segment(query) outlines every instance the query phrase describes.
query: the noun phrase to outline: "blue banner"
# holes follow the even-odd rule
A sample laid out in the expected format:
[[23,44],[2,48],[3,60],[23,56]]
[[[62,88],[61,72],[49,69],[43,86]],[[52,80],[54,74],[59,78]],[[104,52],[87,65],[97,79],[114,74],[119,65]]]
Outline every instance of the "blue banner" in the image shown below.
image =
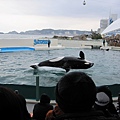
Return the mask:
[[37,39],[39,40],[35,39],[34,40],[34,45],[41,44],[47,44],[49,43],[47,42],[51,40],[42,40]]

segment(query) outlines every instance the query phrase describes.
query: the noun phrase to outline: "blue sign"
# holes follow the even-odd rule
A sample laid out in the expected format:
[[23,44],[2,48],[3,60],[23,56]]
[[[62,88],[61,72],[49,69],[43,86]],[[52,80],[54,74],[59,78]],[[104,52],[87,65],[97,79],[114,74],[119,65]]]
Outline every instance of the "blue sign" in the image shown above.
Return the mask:
[[113,23],[112,17],[111,19],[110,17],[109,24]]
[[40,39],[36,40],[35,38],[34,43],[34,45],[41,44],[48,44],[48,41],[50,40],[38,40]]

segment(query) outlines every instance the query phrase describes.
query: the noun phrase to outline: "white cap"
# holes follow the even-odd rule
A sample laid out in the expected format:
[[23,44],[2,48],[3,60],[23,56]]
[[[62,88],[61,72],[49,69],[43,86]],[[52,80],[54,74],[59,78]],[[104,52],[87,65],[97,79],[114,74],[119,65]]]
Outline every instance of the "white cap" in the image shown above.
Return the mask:
[[100,106],[104,106],[108,104],[110,100],[106,93],[102,92],[100,92],[96,94],[96,97],[97,101],[96,99],[95,103]]

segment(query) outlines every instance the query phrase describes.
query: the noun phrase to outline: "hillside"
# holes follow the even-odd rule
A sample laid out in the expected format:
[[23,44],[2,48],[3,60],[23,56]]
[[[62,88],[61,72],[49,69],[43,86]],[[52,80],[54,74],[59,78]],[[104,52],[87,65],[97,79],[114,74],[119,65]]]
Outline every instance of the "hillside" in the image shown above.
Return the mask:
[[[73,30],[61,30],[47,29],[43,29],[41,30],[30,30],[23,32],[18,33],[17,31],[11,31],[5,34],[21,34],[32,35],[66,35],[71,36],[85,34],[91,34],[91,31],[87,31]],[[4,34],[4,33],[1,32],[1,34]]]

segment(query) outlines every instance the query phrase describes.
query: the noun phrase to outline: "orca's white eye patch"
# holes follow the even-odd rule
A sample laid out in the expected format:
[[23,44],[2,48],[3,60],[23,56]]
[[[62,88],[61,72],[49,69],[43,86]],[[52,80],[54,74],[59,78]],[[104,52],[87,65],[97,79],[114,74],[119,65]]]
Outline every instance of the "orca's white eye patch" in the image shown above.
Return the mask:
[[65,57],[63,56],[62,57],[58,57],[53,59],[48,60],[51,62],[54,62],[59,61]]
[[84,63],[84,64],[89,65],[91,63],[86,62],[88,63]]

